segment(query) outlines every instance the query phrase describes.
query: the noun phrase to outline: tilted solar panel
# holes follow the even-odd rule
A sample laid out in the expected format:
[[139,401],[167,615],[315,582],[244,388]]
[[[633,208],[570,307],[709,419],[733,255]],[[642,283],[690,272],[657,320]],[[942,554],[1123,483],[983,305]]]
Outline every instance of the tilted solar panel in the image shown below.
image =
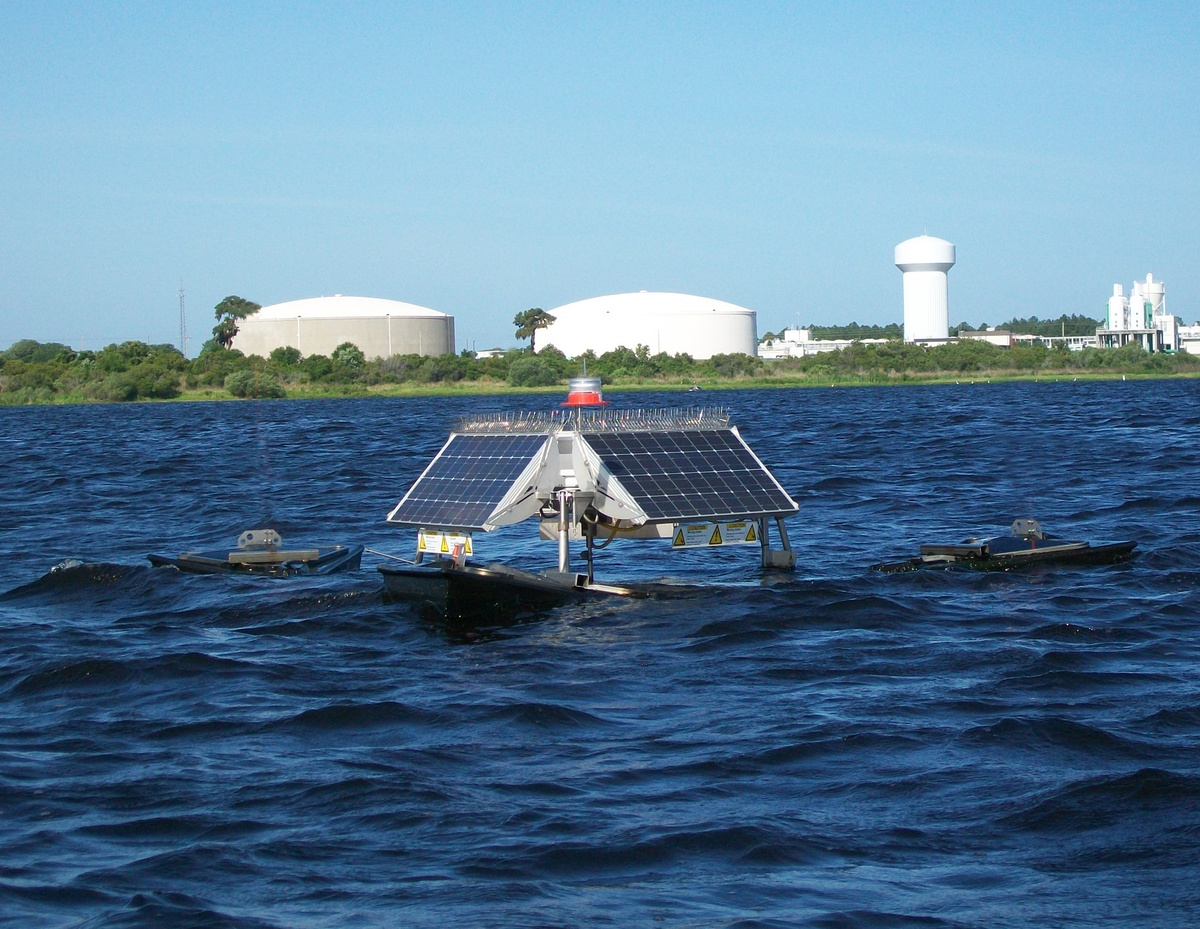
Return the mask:
[[652,521],[742,517],[765,515],[791,515],[798,507],[732,429],[639,432],[586,433],[582,436],[611,474]]
[[388,517],[388,522],[431,528],[481,529],[547,440],[545,435],[480,434],[476,435],[453,434],[439,453]]

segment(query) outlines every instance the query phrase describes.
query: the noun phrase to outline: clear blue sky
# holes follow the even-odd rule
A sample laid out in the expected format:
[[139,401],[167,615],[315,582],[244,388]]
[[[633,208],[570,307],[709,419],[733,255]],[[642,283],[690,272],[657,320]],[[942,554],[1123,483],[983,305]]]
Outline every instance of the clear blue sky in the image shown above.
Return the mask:
[[792,322],[900,321],[901,279],[891,260],[894,244],[924,230],[957,243],[959,263],[950,273],[951,321],[1099,312],[1112,284],[1151,272],[1166,281],[1168,306],[1189,321],[1200,315],[1200,15],[1197,4],[811,4],[186,4],[13,4],[0,5],[0,346],[23,337],[60,341],[176,340],[178,280],[187,288],[193,351],[212,326],[212,306],[228,293],[267,303],[331,293],[390,297],[454,313],[460,343],[512,344],[513,313],[607,293],[644,289],[692,292],[756,308],[761,332]]

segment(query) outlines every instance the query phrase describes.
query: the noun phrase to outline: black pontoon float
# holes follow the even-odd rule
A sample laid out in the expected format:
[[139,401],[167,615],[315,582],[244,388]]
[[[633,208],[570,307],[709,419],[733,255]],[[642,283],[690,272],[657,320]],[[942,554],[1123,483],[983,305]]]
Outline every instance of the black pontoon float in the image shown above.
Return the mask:
[[[605,411],[598,378],[575,378],[564,412],[507,414],[464,418],[388,518],[389,523],[417,529],[417,564],[379,567],[389,596],[426,605],[452,618],[502,616],[597,596],[648,596],[654,585],[597,583],[593,570],[593,553],[616,539],[660,539],[675,549],[743,544],[758,544],[764,568],[791,570],[796,565],[783,520],[799,511],[796,503],[751,450],[722,410]],[[505,565],[473,566],[474,532],[486,532],[537,517],[542,538],[558,542],[558,570],[531,572]],[[571,541],[582,541],[586,574],[571,571]],[[782,549],[771,549],[768,521],[774,521]]]
[[1127,541],[1098,544],[1064,539],[1045,533],[1035,519],[1022,518],[1014,521],[1009,534],[985,538],[971,537],[954,544],[921,544],[918,556],[899,561],[872,565],[872,569],[890,573],[905,572],[922,568],[958,565],[978,570],[1008,570],[1030,565],[1059,564],[1091,565],[1116,563],[1133,557],[1137,542]]

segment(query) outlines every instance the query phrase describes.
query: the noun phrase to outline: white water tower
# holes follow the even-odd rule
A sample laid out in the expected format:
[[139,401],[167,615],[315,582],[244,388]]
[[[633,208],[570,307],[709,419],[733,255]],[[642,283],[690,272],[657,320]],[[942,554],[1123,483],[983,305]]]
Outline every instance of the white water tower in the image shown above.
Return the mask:
[[956,264],[956,253],[954,244],[939,238],[923,235],[901,242],[895,249],[895,264],[903,273],[904,315],[904,338],[906,342],[925,340],[945,340],[949,336],[947,271]]

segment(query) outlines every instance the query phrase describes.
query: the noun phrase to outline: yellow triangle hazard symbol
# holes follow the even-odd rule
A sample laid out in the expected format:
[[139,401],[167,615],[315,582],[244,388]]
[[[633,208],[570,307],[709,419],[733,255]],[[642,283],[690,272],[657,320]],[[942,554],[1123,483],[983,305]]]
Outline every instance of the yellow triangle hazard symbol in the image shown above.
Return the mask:
[[685,546],[684,534],[681,528],[677,533],[673,541],[673,547],[681,547]]
[[441,541],[440,551],[444,553],[448,553],[449,551],[448,540],[446,536],[442,534]]
[[754,528],[753,524],[751,524],[748,532],[746,537],[746,541],[749,542],[757,541],[757,537]]
[[473,554],[472,545],[472,541],[470,537],[467,537],[465,544],[465,552],[468,556]]
[[711,545],[722,545],[722,539],[719,525],[714,525],[714,530],[708,544]]
[[419,550],[424,550],[426,545],[426,541],[424,533],[419,533],[418,537],[417,546]]

